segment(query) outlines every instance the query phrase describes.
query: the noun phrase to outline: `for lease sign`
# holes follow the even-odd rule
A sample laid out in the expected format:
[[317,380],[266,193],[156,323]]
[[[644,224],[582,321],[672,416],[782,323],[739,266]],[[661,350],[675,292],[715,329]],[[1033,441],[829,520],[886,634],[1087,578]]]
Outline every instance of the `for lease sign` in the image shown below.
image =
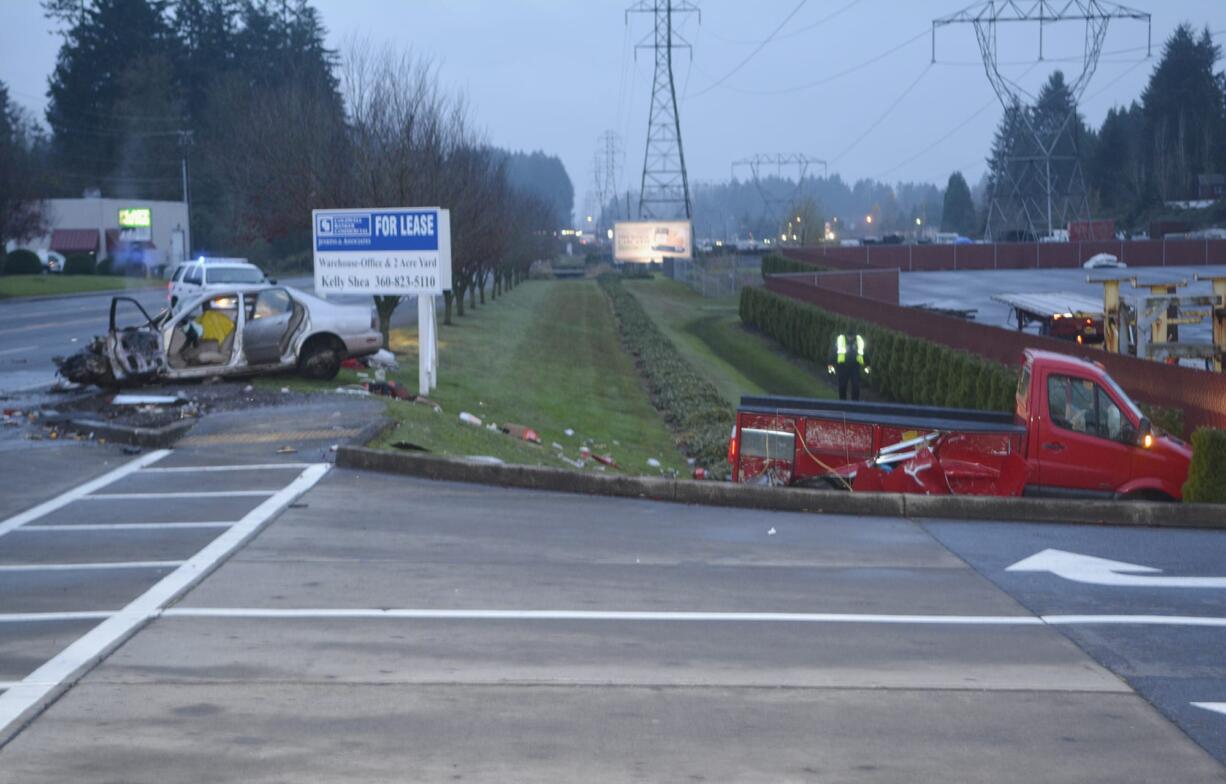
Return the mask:
[[415,295],[440,293],[451,288],[451,247],[449,210],[430,208],[374,208],[331,210],[314,210],[312,214],[315,290],[321,294]]

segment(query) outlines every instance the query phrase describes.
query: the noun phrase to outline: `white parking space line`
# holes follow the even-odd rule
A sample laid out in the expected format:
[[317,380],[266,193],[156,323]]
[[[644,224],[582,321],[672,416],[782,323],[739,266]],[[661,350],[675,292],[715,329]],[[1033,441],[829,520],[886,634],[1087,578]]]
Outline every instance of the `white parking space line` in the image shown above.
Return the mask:
[[0,522],[0,536],[18,528],[31,521],[40,518],[159,460],[169,454],[171,450],[156,450],[133,460],[103,475],[69,490],[54,498],[40,504],[26,511]]
[[0,350],[0,356],[24,352],[39,348],[36,346],[27,346],[25,347],[20,347]]
[[0,573],[48,571],[95,570],[130,569],[149,569],[178,567],[187,562],[181,561],[134,561],[132,562],[106,562],[62,563],[58,564],[50,563],[10,564],[0,565]]
[[117,523],[95,524],[35,525],[27,525],[20,528],[24,532],[74,532],[87,531],[160,530],[226,528],[236,523],[232,522],[187,522]]
[[313,464],[301,472],[293,481],[261,503],[199,552],[121,610],[107,618],[14,686],[0,693],[0,747],[12,737],[12,733],[48,705],[63,691],[140,629],[149,619],[208,575],[233,553],[261,531],[266,524],[325,476],[331,466],[327,464]]
[[35,613],[14,613],[0,614],[0,623],[58,622],[63,621],[92,620],[100,620],[105,619],[113,615],[114,611],[85,611],[83,612],[57,612]]
[[142,469],[142,473],[187,473],[210,472],[254,471],[263,470],[302,470],[313,464],[307,463],[290,463],[247,464],[200,466],[149,467]]
[[251,497],[271,496],[277,494],[278,490],[248,490],[246,491],[209,491],[146,493],[99,493],[83,496],[78,500],[132,500],[155,499],[204,498]]
[[324,608],[314,609],[174,607],[161,613],[162,617],[200,617],[278,619],[395,619],[632,621],[851,624],[993,626],[1028,626],[1097,624],[1162,625],[1226,627],[1226,617],[1127,615],[976,616],[832,613],[611,611],[545,610]]

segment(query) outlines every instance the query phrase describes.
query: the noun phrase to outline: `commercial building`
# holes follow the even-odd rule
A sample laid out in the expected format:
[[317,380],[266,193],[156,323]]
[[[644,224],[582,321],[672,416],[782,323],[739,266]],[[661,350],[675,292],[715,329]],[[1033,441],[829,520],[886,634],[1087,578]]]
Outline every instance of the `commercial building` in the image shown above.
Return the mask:
[[45,202],[48,233],[23,245],[44,256],[49,250],[66,256],[83,253],[93,253],[97,259],[112,258],[117,266],[140,264],[154,272],[188,258],[190,250],[190,234],[188,224],[188,206],[185,202],[105,198],[50,199]]

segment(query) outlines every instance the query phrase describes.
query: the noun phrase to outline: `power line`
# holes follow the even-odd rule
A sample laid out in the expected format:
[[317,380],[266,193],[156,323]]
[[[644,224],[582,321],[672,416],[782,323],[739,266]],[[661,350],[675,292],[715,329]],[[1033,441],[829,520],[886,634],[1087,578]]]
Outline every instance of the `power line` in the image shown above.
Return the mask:
[[[890,168],[874,176],[874,179],[879,179],[913,162],[942,144],[968,125],[979,116],[997,103],[997,98],[993,97],[940,137],[916,153]],[[1015,78],[1019,79],[1024,78],[1038,63],[1037,61],[1030,64],[1028,68]]]
[[[863,0],[852,0],[837,10],[818,20],[803,27],[775,36],[774,41],[780,41],[787,40],[801,35],[826,23],[841,15],[846,11],[859,4]],[[760,43],[760,39],[735,39],[722,36],[716,33],[710,33],[711,36],[726,43],[749,45],[756,45]]]
[[814,88],[836,80],[874,64],[903,49],[930,34],[930,30],[926,29],[895,46],[858,64],[849,67],[843,70],[817,80],[785,88],[771,89],[754,89],[740,88],[729,85],[723,85],[723,89],[744,94],[759,95],[779,95],[802,91]]
[[697,93],[693,97],[700,97],[717,87],[740,70],[768,45],[796,14],[801,10],[808,0],[801,0],[784,19],[771,33],[767,38],[760,42],[758,46],[752,51],[731,70],[723,76]]
[[856,147],[884,121],[918,85],[931,68],[930,62],[919,74],[915,80],[901,93],[869,127],[847,147],[831,159],[831,164],[839,161]]

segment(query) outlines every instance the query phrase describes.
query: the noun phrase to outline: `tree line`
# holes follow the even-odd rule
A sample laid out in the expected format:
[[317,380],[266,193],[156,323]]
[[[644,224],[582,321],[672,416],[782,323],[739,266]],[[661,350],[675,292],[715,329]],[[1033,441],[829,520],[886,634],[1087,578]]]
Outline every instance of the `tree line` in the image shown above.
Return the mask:
[[[1006,106],[996,130],[988,161],[987,198],[976,229],[997,238],[1018,238],[1047,229],[1048,189],[1051,191],[1052,228],[1062,228],[1070,219],[1113,218],[1124,231],[1144,231],[1148,220],[1167,211],[1166,202],[1197,200],[1200,176],[1226,174],[1226,74],[1215,70],[1222,53],[1207,28],[1198,34],[1190,24],[1182,24],[1169,37],[1139,99],[1111,109],[1098,129],[1087,126],[1060,71],[1052,73],[1033,106]],[[965,202],[959,194],[957,212],[964,228],[969,228]],[[1051,153],[1050,185],[1040,159]]]
[[557,158],[495,149],[476,126],[463,96],[445,88],[440,70],[425,59],[356,40],[339,52],[328,48],[320,15],[307,0],[43,0],[45,13],[61,27],[62,43],[47,91],[46,130],[0,93],[0,240],[28,238],[44,230],[38,199],[79,196],[88,189],[112,197],[181,200],[183,160],[189,168],[193,247],[197,252],[248,256],[259,261],[310,265],[310,210],[327,207],[436,205],[451,209],[453,233],[453,297],[448,297],[447,318],[470,295],[470,306],[525,275],[532,260],[552,254],[552,232],[569,217],[574,192]]

